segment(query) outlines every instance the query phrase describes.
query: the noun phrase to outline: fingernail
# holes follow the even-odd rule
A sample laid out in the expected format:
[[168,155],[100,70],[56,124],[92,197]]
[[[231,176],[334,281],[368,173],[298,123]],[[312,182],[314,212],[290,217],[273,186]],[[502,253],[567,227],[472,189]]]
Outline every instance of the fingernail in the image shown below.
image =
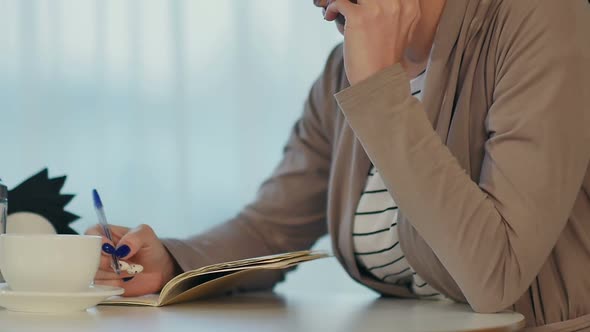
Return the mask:
[[119,269],[122,270],[127,270],[131,267],[130,266],[127,262],[121,261],[119,261]]
[[104,243],[102,246],[102,251],[108,254],[112,254],[115,253],[115,248],[111,245],[107,243]]
[[126,268],[126,272],[133,275],[141,273],[143,270],[144,269],[142,265],[138,264],[130,264],[128,268],[127,270]]
[[115,254],[118,258],[123,258],[127,256],[130,252],[131,251],[129,246],[125,245],[122,246],[116,249]]
[[135,277],[126,277],[122,279],[124,281],[122,282],[127,282],[133,279]]

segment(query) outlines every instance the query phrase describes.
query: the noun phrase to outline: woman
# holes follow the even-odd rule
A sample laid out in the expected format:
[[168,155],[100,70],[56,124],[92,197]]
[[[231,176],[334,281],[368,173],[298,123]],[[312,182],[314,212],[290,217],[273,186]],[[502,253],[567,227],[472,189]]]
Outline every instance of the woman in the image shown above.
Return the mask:
[[[214,262],[308,248],[327,231],[332,235],[334,253],[352,278],[383,294],[404,297],[444,296],[470,304],[475,311],[488,313],[510,308],[525,315],[528,327],[545,326],[538,331],[579,331],[590,328],[590,276],[584,272],[590,264],[590,39],[590,6],[586,0],[551,1],[465,0],[359,0],[357,5],[346,0],[316,0],[314,4],[325,9],[325,18],[331,21],[342,15],[344,43],[333,51],[320,78],[313,86],[303,114],[293,130],[280,165],[260,189],[257,199],[233,219],[189,240],[159,239],[147,225],[131,230],[114,226],[118,256],[145,266],[145,271],[126,283],[111,271],[105,254],[96,282],[124,287],[130,296],[158,291],[175,273]],[[264,280],[256,280],[242,288],[269,288],[282,277],[278,272]],[[88,233],[99,234],[98,227]],[[116,250],[108,244],[105,251]]]

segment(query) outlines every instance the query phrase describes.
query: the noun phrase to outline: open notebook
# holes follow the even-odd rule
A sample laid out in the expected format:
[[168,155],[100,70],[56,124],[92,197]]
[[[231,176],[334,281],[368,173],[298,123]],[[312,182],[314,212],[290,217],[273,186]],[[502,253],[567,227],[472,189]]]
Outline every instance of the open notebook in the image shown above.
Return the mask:
[[128,305],[161,306],[201,299],[225,294],[232,291],[243,279],[266,270],[285,269],[307,261],[330,256],[326,253],[315,251],[299,251],[280,254],[246,259],[210,265],[182,273],[171,280],[164,286],[160,293],[138,297],[113,297],[103,301],[100,305]]

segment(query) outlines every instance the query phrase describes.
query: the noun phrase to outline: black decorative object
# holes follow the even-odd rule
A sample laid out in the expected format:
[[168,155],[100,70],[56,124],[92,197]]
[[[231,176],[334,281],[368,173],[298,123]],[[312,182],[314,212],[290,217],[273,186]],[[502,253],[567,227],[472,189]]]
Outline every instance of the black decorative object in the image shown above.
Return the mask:
[[70,226],[71,223],[80,217],[69,212],[65,211],[65,207],[76,195],[62,194],[60,192],[66,180],[66,176],[48,178],[48,169],[43,170],[29,178],[8,192],[8,215],[19,212],[28,212],[37,214],[42,216],[52,224],[58,234],[78,234]]

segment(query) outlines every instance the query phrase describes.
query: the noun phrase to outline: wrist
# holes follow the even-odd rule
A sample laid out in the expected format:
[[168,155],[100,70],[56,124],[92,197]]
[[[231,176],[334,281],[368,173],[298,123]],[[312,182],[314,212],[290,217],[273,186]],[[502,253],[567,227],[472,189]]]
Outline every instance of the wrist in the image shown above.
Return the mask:
[[162,283],[161,287],[162,287],[172,279],[183,272],[182,268],[180,266],[176,260],[174,258],[167,248],[165,248],[167,256],[166,262],[165,266],[162,272]]

